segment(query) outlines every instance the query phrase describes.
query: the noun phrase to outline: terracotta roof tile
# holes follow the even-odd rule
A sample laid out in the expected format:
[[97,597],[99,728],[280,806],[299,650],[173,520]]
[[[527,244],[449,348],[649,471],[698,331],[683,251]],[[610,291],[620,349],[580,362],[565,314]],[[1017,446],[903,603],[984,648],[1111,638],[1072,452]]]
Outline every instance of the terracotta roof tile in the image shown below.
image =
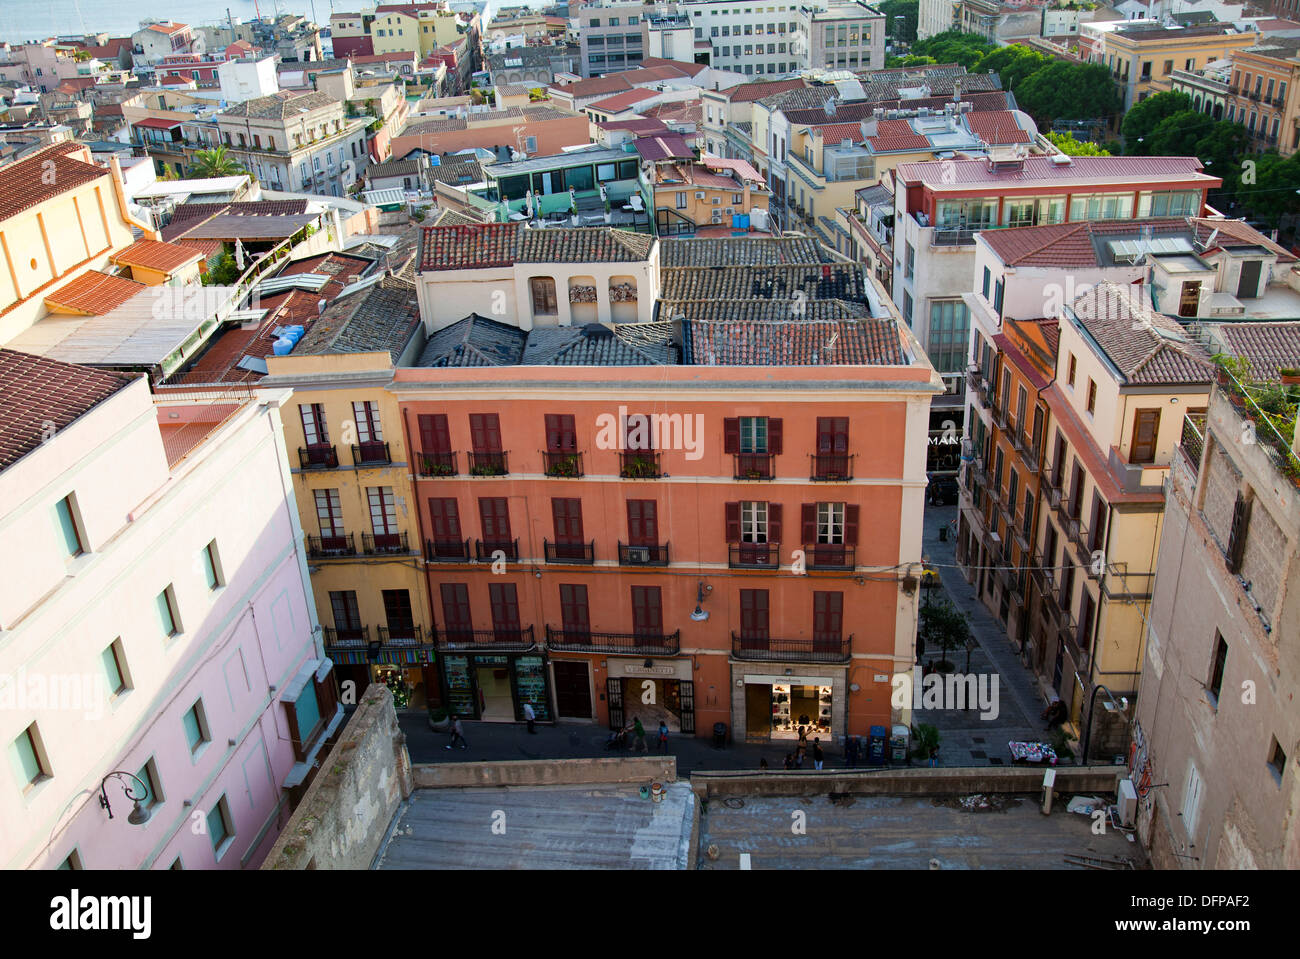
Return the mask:
[[1177,322],[1151,309],[1141,287],[1106,282],[1097,285],[1078,298],[1072,306],[1072,312],[1094,341],[1119,371],[1125,384],[1162,385],[1208,385],[1213,377],[1213,367],[1206,352],[1190,339],[1185,331]]
[[1233,353],[1249,360],[1251,377],[1258,380],[1278,381],[1281,368],[1300,368],[1300,322],[1288,322],[1262,323],[1224,323],[1220,331],[1226,343]]
[[513,265],[516,257],[519,228],[516,224],[483,224],[472,226],[456,225],[427,227],[422,230],[420,246],[419,267],[420,271],[439,271],[471,268],[482,269]]
[[70,157],[67,153],[85,148],[79,144],[66,143],[35,153],[28,157],[0,168],[0,222],[45,201],[103,177],[111,177],[110,170]]
[[46,295],[45,302],[53,308],[93,316],[103,315],[122,305],[147,287],[132,280],[91,270]]
[[137,376],[82,367],[7,349],[0,349],[0,452],[0,471],[8,468],[28,453],[40,446],[52,430],[60,432],[97,405],[130,384]]
[[125,249],[112,255],[113,262],[130,266],[138,266],[167,273],[173,273],[185,266],[198,261],[202,255],[195,249],[177,244],[141,239]]
[[898,329],[893,318],[870,319],[814,320],[802,318],[766,322],[738,319],[715,322],[689,322],[685,324],[686,362],[695,365],[823,366],[828,365],[902,365],[906,363]]

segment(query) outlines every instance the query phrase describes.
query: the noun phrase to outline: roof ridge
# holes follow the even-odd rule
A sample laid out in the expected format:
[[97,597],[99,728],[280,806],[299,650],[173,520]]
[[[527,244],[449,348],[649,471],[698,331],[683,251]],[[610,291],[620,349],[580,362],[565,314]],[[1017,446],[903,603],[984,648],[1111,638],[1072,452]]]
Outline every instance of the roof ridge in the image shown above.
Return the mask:
[[[1085,230],[1091,239],[1091,221],[1082,221],[1073,225],[1074,229],[1068,229],[1045,240],[1039,245],[1018,255],[1013,262],[1007,265],[1014,265],[1024,259],[1042,252],[1051,246],[1069,237],[1075,236],[1081,230]],[[1050,224],[1045,226],[1056,226],[1056,224]]]

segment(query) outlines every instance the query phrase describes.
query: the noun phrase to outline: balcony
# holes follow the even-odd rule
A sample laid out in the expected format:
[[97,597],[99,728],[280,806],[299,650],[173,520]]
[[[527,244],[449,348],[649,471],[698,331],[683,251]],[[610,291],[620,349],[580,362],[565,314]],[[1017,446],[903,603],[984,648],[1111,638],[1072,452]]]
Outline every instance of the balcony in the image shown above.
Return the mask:
[[420,477],[444,477],[457,475],[457,469],[456,452],[431,453],[422,451],[416,455],[417,467]]
[[335,447],[327,444],[316,444],[305,447],[299,447],[300,469],[305,470],[334,469],[339,465]]
[[838,453],[818,453],[810,455],[811,464],[810,481],[839,482],[851,481],[853,477],[852,472],[854,454]]
[[742,660],[776,662],[825,663],[840,663],[849,661],[853,637],[827,637],[807,639],[794,639],[767,637],[745,636],[732,632],[732,657]]
[[356,467],[385,466],[392,463],[388,443],[383,441],[369,441],[351,446],[353,462]]
[[619,565],[626,566],[667,566],[669,562],[669,545],[630,545],[619,542],[618,547],[618,557]]
[[499,558],[494,555],[498,552],[503,553],[506,560],[515,561],[519,559],[518,540],[517,538],[512,541],[493,541],[475,540],[475,551],[476,559],[480,562],[492,562]]
[[545,475],[550,477],[567,478],[578,478],[584,475],[581,452],[548,452],[543,453]]
[[316,559],[325,559],[357,555],[353,533],[335,535],[307,536],[307,550],[309,558]]
[[[426,644],[422,627],[418,625],[407,625],[403,626],[381,626],[377,628],[378,639],[383,647],[396,648],[417,648]],[[431,635],[429,639],[430,644],[435,637]]]
[[615,633],[556,629],[546,626],[546,640],[548,648],[553,651],[602,653],[607,654],[624,654],[642,656],[675,656],[680,650],[680,629],[671,634],[651,633]]
[[655,451],[632,451],[620,453],[620,477],[626,479],[657,478],[662,476],[661,468],[660,453]]
[[1008,431],[1008,416],[1006,408],[995,400],[990,405],[990,410],[994,423],[1004,432]]
[[1198,472],[1204,447],[1204,440],[1206,429],[1206,414],[1196,414],[1188,413],[1184,418],[1179,448],[1194,473]]
[[327,652],[333,649],[344,650],[356,650],[365,649],[369,646],[370,640],[369,626],[362,626],[348,628],[338,628],[322,626],[323,644]]
[[489,630],[476,630],[445,628],[438,634],[437,647],[440,651],[479,650],[491,652],[512,652],[529,651],[536,647],[532,625],[526,627],[500,628]]
[[553,543],[544,539],[544,558],[547,563],[571,565],[594,565],[594,540],[588,543]]
[[368,555],[393,555],[406,554],[411,552],[406,531],[394,533],[363,533],[363,551]]
[[468,539],[461,541],[443,540],[437,541],[430,539],[425,543],[425,557],[427,562],[440,562],[459,563],[468,562],[470,558],[470,543]]
[[856,547],[840,544],[807,544],[803,546],[805,568],[817,570],[853,570],[856,564]]
[[729,545],[728,566],[735,569],[778,569],[780,564],[780,551],[779,544],[767,543],[742,543]]
[[474,476],[500,476],[508,474],[507,454],[502,451],[496,451],[482,452],[474,451],[468,453],[469,475]]
[[774,478],[774,453],[738,453],[733,455],[734,467],[734,479],[739,480],[769,480]]

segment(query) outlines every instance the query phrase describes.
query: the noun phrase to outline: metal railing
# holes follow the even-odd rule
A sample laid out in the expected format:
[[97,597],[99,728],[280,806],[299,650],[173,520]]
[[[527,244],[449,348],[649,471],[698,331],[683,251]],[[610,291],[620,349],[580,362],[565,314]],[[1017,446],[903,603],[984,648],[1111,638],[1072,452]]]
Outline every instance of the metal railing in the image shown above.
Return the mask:
[[1204,447],[1204,443],[1207,415],[1202,413],[1187,413],[1184,417],[1180,442],[1180,448],[1190,467],[1196,472],[1199,468]]
[[476,559],[480,562],[490,562],[495,560],[494,554],[499,551],[504,554],[504,558],[511,561],[519,559],[518,538],[511,541],[493,541],[475,540],[475,551]]
[[[390,647],[402,647],[406,648],[422,646],[426,644],[421,625],[412,625],[406,626],[378,626],[377,631],[377,637],[382,645]],[[427,642],[432,643],[436,636],[432,632]]]
[[780,564],[780,551],[779,544],[769,543],[734,543],[729,545],[728,564],[730,568],[743,569],[777,569]]
[[356,549],[353,533],[335,535],[307,536],[307,550],[309,558],[318,559],[356,555]]
[[300,468],[304,470],[329,469],[337,468],[339,464],[336,450],[333,445],[319,444],[299,448]]
[[822,570],[852,570],[856,564],[856,547],[851,545],[818,543],[803,545],[805,567],[809,569]]
[[543,455],[545,475],[552,477],[569,478],[578,478],[584,476],[582,454],[576,451],[562,452],[544,451]]
[[839,453],[816,453],[810,455],[811,464],[810,481],[817,481],[840,482],[852,480],[853,476],[853,461],[855,454]]
[[425,548],[425,557],[428,562],[468,562],[470,558],[470,543],[468,539],[455,541],[447,540],[437,541],[430,539],[426,539]]
[[620,453],[620,477],[625,479],[638,478],[657,478],[662,476],[660,453],[656,451],[631,451]]
[[439,650],[447,651],[464,650],[515,651],[527,651],[536,647],[533,626],[524,627],[500,628],[489,630],[472,630],[444,627],[437,635],[436,644]]
[[619,565],[630,566],[667,566],[669,562],[669,545],[666,543],[662,545],[631,545],[618,542],[618,559]]
[[416,464],[420,477],[432,477],[453,476],[457,475],[456,452],[433,453],[422,451],[416,454]]
[[733,455],[734,465],[734,478],[738,480],[768,480],[774,478],[774,453],[738,453]]
[[807,639],[796,639],[746,635],[732,632],[732,654],[735,659],[778,662],[829,663],[846,662],[850,659],[853,636],[817,637]]
[[402,531],[395,533],[363,533],[363,550],[367,555],[386,554],[403,554],[411,552],[407,532]]
[[350,446],[354,465],[359,466],[386,465],[392,463],[388,443],[384,441],[368,441]]
[[472,451],[467,454],[469,466],[469,475],[476,476],[499,476],[508,474],[508,468],[507,453],[503,451],[482,452]]
[[587,543],[561,543],[544,540],[544,558],[547,563],[590,565],[594,564],[594,540]]
[[363,626],[348,628],[339,628],[322,626],[323,644],[326,649],[334,648],[339,649],[363,649],[367,647],[370,641],[369,626]]
[[675,655],[680,650],[680,629],[670,634],[656,633],[619,633],[556,629],[546,626],[546,640],[548,648],[572,651],[659,656]]

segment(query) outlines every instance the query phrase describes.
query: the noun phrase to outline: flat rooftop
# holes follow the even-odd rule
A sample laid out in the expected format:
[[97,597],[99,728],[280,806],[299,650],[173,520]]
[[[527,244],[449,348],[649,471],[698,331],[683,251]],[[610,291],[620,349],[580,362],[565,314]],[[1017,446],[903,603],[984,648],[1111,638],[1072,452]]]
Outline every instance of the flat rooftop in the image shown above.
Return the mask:
[[[417,789],[395,815],[391,834],[378,854],[375,866],[378,870],[541,869],[632,869],[677,870],[687,869],[695,798],[688,783],[666,783],[662,803],[640,798],[638,785],[598,785],[541,787]],[[492,829],[494,821],[503,822],[504,832],[496,835]]]
[[[838,805],[826,794],[816,796],[754,797],[711,800],[701,818],[698,867],[702,870],[738,870],[740,853],[750,853],[752,869],[929,869],[931,860],[938,860],[940,869],[1083,869],[1064,860],[1067,854],[1099,859],[1144,861],[1139,843],[1129,842],[1121,831],[1110,828],[1102,835],[1093,835],[1091,817],[1066,811],[1067,800],[1057,797],[1050,816],[1043,816],[1034,797],[996,796],[1003,810],[967,810],[955,799],[856,795],[848,805]],[[792,832],[792,811],[804,811],[807,830],[800,836]],[[717,844],[719,857],[711,861],[705,853],[711,844]]]

